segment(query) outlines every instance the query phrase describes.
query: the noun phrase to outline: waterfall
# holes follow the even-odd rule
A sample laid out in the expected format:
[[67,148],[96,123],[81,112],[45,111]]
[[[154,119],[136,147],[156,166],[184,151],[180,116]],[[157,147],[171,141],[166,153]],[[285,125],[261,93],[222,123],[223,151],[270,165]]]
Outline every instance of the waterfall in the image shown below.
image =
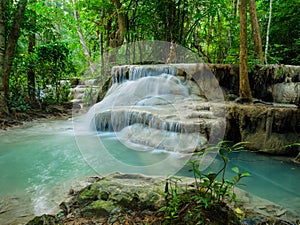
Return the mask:
[[192,71],[191,67],[183,65],[184,70],[179,68],[178,65],[150,65],[136,66],[133,65],[129,66],[119,66],[113,67],[112,72],[113,84],[102,101],[94,105],[90,111],[92,119],[91,126],[98,132],[116,132],[117,136],[127,145],[142,145],[156,149],[171,151],[186,152],[190,153],[205,147],[211,138],[209,133],[213,132],[218,133],[218,129],[223,129],[225,125],[222,116],[219,117],[212,103],[205,97],[201,88],[197,83],[190,78],[188,80],[185,71]]
[[116,83],[122,83],[129,80],[137,80],[140,78],[145,77],[158,76],[162,74],[170,74],[175,75],[177,72],[177,68],[173,66],[159,65],[153,66],[153,65],[133,66],[127,65],[129,66],[122,66],[114,67],[112,68],[112,72],[113,82]]

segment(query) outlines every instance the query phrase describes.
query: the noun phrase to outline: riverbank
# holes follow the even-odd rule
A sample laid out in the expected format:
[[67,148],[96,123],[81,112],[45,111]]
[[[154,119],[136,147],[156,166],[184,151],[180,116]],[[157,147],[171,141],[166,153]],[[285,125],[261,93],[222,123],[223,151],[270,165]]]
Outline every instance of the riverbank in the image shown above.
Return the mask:
[[65,103],[64,104],[58,105],[50,105],[46,107],[43,109],[38,108],[36,109],[29,109],[25,112],[13,112],[8,115],[5,113],[0,111],[0,129],[5,130],[11,127],[20,126],[27,122],[30,122],[35,120],[44,119],[52,119],[66,117],[73,115],[72,114],[73,103]]

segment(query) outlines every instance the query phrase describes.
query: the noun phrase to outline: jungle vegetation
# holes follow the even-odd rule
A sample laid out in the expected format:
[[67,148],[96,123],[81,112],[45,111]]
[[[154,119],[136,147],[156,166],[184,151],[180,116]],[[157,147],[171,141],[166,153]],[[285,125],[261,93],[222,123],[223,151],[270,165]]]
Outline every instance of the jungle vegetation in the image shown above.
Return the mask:
[[2,114],[9,114],[13,111],[25,111],[31,108],[40,107],[44,104],[60,103],[68,100],[68,83],[62,81],[66,79],[99,76],[105,76],[104,59],[110,50],[127,43],[148,40],[156,40],[172,42],[189,49],[197,54],[206,63],[217,63],[240,64],[241,76],[241,97],[251,97],[251,92],[248,83],[248,64],[285,64],[300,65],[300,2],[296,0],[283,1],[261,0],[203,0],[199,1],[185,0],[35,0],[0,0],[0,102]]

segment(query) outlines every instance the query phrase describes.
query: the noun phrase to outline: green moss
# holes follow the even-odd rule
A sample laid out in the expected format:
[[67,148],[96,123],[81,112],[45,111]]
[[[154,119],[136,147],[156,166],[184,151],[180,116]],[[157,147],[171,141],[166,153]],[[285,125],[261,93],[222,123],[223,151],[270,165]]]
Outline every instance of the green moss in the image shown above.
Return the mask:
[[99,189],[95,188],[95,187],[91,185],[87,187],[80,193],[79,198],[79,200],[94,200],[98,199]]
[[82,210],[82,214],[87,217],[100,217],[107,216],[119,209],[118,208],[112,201],[96,200],[98,201],[95,201],[90,204]]

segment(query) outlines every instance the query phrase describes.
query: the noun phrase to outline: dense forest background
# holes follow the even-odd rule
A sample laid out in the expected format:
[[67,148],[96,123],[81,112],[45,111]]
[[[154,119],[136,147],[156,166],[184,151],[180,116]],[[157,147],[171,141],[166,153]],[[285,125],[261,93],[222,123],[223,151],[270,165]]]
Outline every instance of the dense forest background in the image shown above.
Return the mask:
[[[139,41],[140,45],[146,40],[158,40],[176,43],[196,53],[206,63],[217,63],[238,64],[240,56],[240,27],[239,0],[203,0],[199,1],[189,0],[67,0],[63,1],[53,0],[1,0],[0,11],[0,67],[2,102],[2,113],[9,113],[13,111],[23,111],[46,104],[59,103],[67,101],[69,92],[69,83],[61,80],[78,77],[86,79],[94,77],[103,77],[107,74],[104,68],[105,63],[115,61],[107,52],[126,43]],[[255,48],[255,31],[251,25],[250,8],[248,4],[247,14],[248,56],[249,70],[256,64],[283,64],[300,65],[300,4],[299,0],[284,1],[280,0],[250,0],[250,5],[255,3],[263,53],[263,57],[258,57]]]

